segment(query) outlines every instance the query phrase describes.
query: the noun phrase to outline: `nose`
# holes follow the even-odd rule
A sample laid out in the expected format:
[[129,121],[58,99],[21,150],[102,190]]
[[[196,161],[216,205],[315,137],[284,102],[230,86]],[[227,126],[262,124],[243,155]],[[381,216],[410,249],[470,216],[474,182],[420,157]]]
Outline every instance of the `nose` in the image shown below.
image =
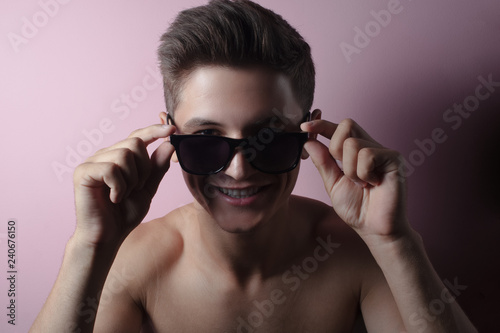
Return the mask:
[[245,157],[244,153],[240,149],[236,149],[235,153],[231,160],[229,164],[224,171],[226,175],[231,177],[235,180],[242,180],[248,177],[257,171],[257,170],[253,168]]

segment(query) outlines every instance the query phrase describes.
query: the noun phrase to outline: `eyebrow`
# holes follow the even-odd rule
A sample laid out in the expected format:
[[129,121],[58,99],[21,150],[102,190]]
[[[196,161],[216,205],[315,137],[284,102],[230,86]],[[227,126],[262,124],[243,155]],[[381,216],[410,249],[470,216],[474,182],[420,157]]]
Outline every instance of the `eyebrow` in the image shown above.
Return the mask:
[[[215,126],[222,127],[223,125],[216,121],[200,117],[192,118],[185,123],[183,127],[188,130],[206,126]],[[264,124],[268,124],[274,121],[278,124],[282,124],[286,126],[293,126],[295,125],[284,121],[276,116],[271,116],[263,119],[258,120],[253,124],[247,127],[252,128],[258,128]]]
[[196,118],[192,118],[185,123],[184,127],[188,129],[192,128],[196,128],[204,126],[222,126],[221,124],[215,121],[203,118],[197,117]]
[[[256,120],[255,125],[258,125],[256,126],[269,123],[278,117],[275,116],[271,116],[257,121]],[[281,122],[282,122],[281,119],[278,118],[278,121]]]

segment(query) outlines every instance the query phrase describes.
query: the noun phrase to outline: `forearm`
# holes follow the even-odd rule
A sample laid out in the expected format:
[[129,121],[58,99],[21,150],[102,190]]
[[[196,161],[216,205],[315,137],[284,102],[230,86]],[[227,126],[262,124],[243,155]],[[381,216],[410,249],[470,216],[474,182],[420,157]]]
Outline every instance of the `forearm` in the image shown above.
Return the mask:
[[107,248],[97,248],[80,242],[74,235],[67,244],[63,261],[58,277],[48,298],[29,332],[92,332],[95,316],[82,316],[82,305],[89,304],[98,304],[101,291],[119,246]]
[[365,240],[382,271],[388,283],[408,333],[415,332],[477,332],[455,299],[455,295],[448,290],[433,268],[427,256],[420,236],[411,229],[405,236],[398,239],[389,241],[385,239],[374,237]]

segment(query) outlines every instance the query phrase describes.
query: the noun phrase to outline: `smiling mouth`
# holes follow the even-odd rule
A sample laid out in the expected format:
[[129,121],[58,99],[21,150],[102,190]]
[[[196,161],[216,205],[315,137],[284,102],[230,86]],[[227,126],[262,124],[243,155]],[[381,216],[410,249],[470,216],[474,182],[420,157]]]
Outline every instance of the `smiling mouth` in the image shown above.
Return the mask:
[[259,187],[255,187],[243,189],[230,189],[218,187],[216,188],[222,193],[230,197],[238,199],[241,199],[250,197],[254,195],[261,190],[260,189]]

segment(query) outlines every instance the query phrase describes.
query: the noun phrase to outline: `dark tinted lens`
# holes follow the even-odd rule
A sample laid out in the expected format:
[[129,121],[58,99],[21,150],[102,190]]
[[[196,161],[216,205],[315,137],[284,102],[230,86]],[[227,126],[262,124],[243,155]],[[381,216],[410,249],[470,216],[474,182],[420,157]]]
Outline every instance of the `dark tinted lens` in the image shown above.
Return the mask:
[[210,174],[218,171],[226,165],[230,152],[230,145],[220,138],[207,136],[191,136],[182,139],[179,144],[178,150],[179,160],[185,170],[192,173],[201,174]]
[[288,171],[294,168],[299,161],[302,147],[306,137],[301,136],[296,133],[274,133],[267,143],[263,144],[264,148],[262,150],[258,150],[253,160],[249,160],[256,168],[264,172],[273,173],[279,173]]

